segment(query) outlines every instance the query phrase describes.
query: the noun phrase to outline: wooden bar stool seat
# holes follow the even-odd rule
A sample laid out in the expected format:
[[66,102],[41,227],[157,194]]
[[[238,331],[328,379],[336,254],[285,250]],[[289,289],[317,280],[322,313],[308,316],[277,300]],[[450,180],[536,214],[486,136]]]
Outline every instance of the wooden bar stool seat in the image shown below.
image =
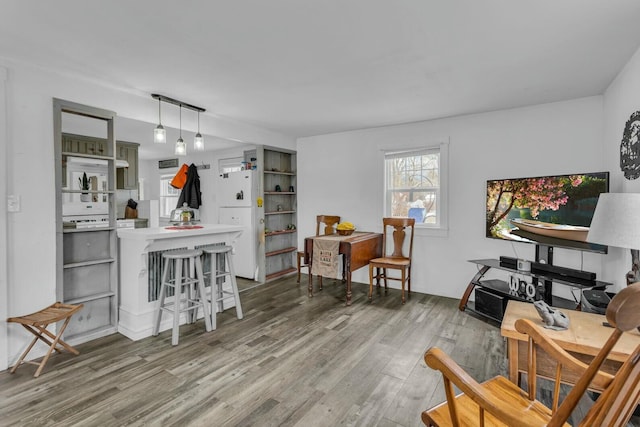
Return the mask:
[[[83,304],[75,305],[65,304],[57,302],[52,305],[44,309],[34,313],[19,317],[12,317],[7,319],[7,322],[16,323],[20,324],[35,336],[30,344],[10,371],[10,373],[14,373],[21,364],[27,363],[39,366],[33,377],[38,377],[41,373],[51,354],[54,350],[61,354],[64,349],[75,355],[80,354],[77,350],[65,342],[61,339],[62,335],[69,323],[72,315],[82,308]],[[41,362],[24,361],[24,359],[38,340],[43,341],[49,348]],[[55,335],[47,329],[48,325],[64,320],[64,323]]]

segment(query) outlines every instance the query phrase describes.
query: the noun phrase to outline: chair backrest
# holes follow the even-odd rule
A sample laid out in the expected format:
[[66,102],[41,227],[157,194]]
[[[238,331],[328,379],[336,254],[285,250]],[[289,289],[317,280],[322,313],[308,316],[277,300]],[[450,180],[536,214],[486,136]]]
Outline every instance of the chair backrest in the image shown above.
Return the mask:
[[[383,219],[383,248],[385,257],[398,258],[412,258],[412,252],[415,220],[414,218],[388,217]],[[410,227],[410,235],[408,256],[403,256],[403,250],[406,234],[405,229]],[[392,232],[393,246],[393,251],[389,256],[388,254],[387,246],[388,234]]]
[[324,228],[322,232],[323,235],[329,235],[335,233],[335,226],[339,223],[341,218],[340,216],[322,215],[318,215],[316,219],[316,231],[315,235],[320,237],[320,228],[321,224],[324,224]]
[[[606,313],[607,320],[614,328],[610,337],[588,368],[569,393],[553,416],[548,426],[560,426],[566,421],[610,352],[623,333],[640,327],[640,282],[625,288],[616,295],[609,304]],[[585,418],[581,421],[580,426],[624,426],[632,415],[640,397],[640,344],[618,371],[613,380],[586,414]]]

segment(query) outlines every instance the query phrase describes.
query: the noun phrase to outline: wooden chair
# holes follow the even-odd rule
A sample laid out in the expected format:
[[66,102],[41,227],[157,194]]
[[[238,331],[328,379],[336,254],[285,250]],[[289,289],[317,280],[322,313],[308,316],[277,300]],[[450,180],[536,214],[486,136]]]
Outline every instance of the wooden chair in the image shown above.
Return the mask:
[[[607,342],[589,365],[580,362],[547,337],[542,329],[529,320],[521,319],[516,322],[516,330],[529,336],[527,377],[529,384],[527,393],[500,375],[481,384],[476,382],[455,362],[438,348],[430,348],[423,357],[428,366],[441,372],[443,376],[447,401],[422,413],[422,421],[429,426],[564,426],[584,393],[592,383],[604,390],[579,425],[584,426],[625,426],[632,415],[640,398],[640,344],[620,368],[614,377],[598,370],[622,334],[640,326],[640,282],[621,290],[611,301],[606,312],[607,321],[615,328]],[[536,351],[539,346],[557,362],[553,401],[550,408],[536,400]],[[558,401],[561,378],[564,369],[578,373],[580,377],[560,405]],[[454,396],[454,384],[463,392]]]
[[[322,232],[323,235],[330,235],[335,233],[335,226],[340,222],[341,216],[319,215],[316,218],[316,225],[315,236],[320,236],[320,230],[321,224],[324,225]],[[304,263],[304,251],[297,251],[297,282],[300,283],[301,273],[301,269],[307,267],[305,268],[309,269],[309,265]],[[307,272],[310,274],[310,271]]]
[[[57,302],[52,305],[42,310],[25,316],[8,318],[7,322],[19,323],[26,329],[35,336],[30,344],[10,371],[10,373],[14,373],[21,364],[27,363],[39,366],[33,377],[38,377],[41,373],[51,354],[54,350],[61,353],[63,348],[76,355],[80,354],[77,350],[62,340],[61,337],[71,319],[71,316],[81,309],[83,305],[73,305]],[[23,361],[38,340],[42,341],[50,347],[41,362]],[[65,320],[55,335],[47,329],[47,325]]]
[[[374,277],[376,280],[376,286],[379,287],[380,279],[384,280],[385,289],[388,289],[388,285],[387,280],[394,280],[401,281],[401,287],[402,291],[401,296],[403,305],[405,302],[405,284],[406,282],[409,295],[411,290],[411,264],[415,219],[413,218],[383,218],[383,257],[372,259],[369,263],[369,270],[370,284],[368,297],[371,302],[372,298]],[[410,228],[409,247],[408,256],[403,256],[403,247],[406,235],[405,228]],[[393,252],[387,256],[387,245],[388,235],[391,229],[393,230]],[[394,277],[390,277],[387,273],[387,269],[400,270],[400,278]],[[374,268],[376,268],[376,274],[374,275]]]

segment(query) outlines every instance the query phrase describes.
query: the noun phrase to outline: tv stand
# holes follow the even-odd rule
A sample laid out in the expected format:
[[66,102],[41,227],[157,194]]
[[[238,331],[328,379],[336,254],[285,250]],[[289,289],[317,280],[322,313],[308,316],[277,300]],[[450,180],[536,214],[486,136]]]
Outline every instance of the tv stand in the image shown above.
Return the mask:
[[[522,271],[501,265],[499,259],[483,259],[469,261],[481,267],[469,283],[459,303],[459,307],[461,311],[469,310],[499,322],[503,319],[477,311],[473,302],[469,301],[472,292],[477,288],[481,288],[506,299],[530,302],[541,299],[551,306],[575,310],[579,308],[579,301],[572,301],[552,295],[552,284],[556,283],[578,289],[604,289],[612,284],[596,280],[587,280],[544,272]],[[537,295],[533,298],[528,298],[516,292],[510,290],[509,285],[506,281],[498,279],[484,279],[485,274],[492,268],[514,274],[531,277]],[[548,264],[552,259],[553,247],[543,247],[542,251],[536,250],[536,259],[538,263],[543,258]]]

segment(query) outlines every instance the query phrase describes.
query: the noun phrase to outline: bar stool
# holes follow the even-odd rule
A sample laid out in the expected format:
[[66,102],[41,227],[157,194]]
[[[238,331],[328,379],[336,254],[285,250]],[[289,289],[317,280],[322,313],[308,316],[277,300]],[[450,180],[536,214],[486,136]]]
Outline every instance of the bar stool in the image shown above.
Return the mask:
[[[224,311],[223,302],[225,299],[233,297],[235,303],[236,315],[238,319],[243,319],[243,314],[237,284],[235,273],[231,257],[233,246],[220,245],[203,249],[204,252],[211,255],[211,271],[208,273],[211,285],[211,309],[212,323],[214,330],[216,327],[216,315],[217,311]],[[223,285],[228,275],[231,287],[230,291],[223,289]],[[226,270],[225,265],[229,267]],[[218,309],[216,311],[216,303]]]
[[[159,299],[159,304],[152,336],[158,336],[163,310],[173,314],[172,345],[177,345],[179,338],[179,325],[180,313],[186,312],[187,323],[194,323],[197,317],[197,311],[201,306],[204,313],[205,327],[207,332],[212,330],[211,318],[206,299],[203,270],[201,260],[202,250],[184,250],[169,251],[161,254],[165,261],[162,278],[162,282]],[[165,302],[168,288],[174,288],[174,302]],[[172,263],[174,268],[174,279],[169,279],[169,270]]]

